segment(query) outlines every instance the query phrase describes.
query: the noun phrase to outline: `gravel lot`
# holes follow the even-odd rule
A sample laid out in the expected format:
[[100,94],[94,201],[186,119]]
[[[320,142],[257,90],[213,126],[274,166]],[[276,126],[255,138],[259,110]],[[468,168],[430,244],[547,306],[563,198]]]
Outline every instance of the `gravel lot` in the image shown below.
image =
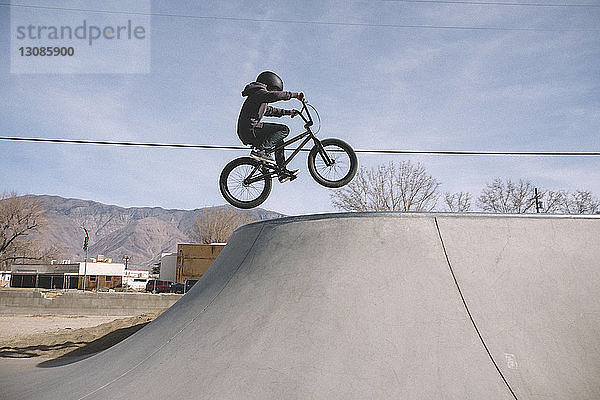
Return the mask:
[[40,357],[58,359],[82,356],[98,352],[110,347],[131,335],[162,313],[158,312],[129,317],[43,315],[14,315],[0,314],[0,358],[27,358]]
[[120,316],[85,316],[29,315],[0,314],[0,343],[4,344],[8,342],[35,334],[44,333],[57,333],[62,329],[74,329],[94,327],[124,317]]

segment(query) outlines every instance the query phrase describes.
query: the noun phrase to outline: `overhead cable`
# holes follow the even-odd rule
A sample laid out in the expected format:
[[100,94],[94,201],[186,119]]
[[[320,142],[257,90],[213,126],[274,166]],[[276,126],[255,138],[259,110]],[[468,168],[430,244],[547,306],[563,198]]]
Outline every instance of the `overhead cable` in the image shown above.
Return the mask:
[[58,11],[68,11],[93,13],[114,14],[133,15],[157,17],[184,18],[188,19],[213,20],[244,22],[275,23],[330,26],[365,27],[386,28],[413,29],[454,30],[500,31],[549,32],[600,32],[600,29],[594,28],[545,28],[523,27],[498,27],[445,25],[407,24],[397,24],[373,23],[300,20],[271,19],[263,18],[250,18],[223,16],[195,15],[186,14],[151,12],[123,11],[115,11],[99,9],[94,9],[74,8],[19,4],[5,3],[0,3],[1,6],[53,10]]
[[[518,156],[541,157],[600,157],[600,152],[562,151],[486,151],[464,150],[413,150],[391,149],[355,149],[356,153],[389,155],[400,154],[409,155],[413,154],[449,156]],[[187,148],[213,150],[240,150],[249,151],[249,146],[194,144],[159,143],[143,142],[134,142],[80,139],[42,138],[8,137],[0,137],[0,140],[11,141],[30,142],[53,143],[71,144],[102,145],[142,147],[173,148]],[[302,149],[301,151],[307,152],[311,149]],[[294,148],[285,150],[292,151]]]
[[382,0],[387,2],[410,3],[435,4],[445,4],[471,5],[506,6],[515,6],[538,7],[565,8],[600,8],[600,4],[586,4],[550,3],[528,2],[507,2],[491,1],[487,2],[483,1],[473,1],[451,0]]

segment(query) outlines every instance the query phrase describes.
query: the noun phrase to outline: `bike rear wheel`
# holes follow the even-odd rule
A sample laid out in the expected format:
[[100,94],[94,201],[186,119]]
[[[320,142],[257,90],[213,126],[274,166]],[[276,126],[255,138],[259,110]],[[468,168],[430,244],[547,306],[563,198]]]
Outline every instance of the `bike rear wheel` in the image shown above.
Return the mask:
[[318,183],[326,187],[333,188],[338,188],[344,186],[352,180],[357,170],[358,162],[356,154],[350,145],[339,139],[330,138],[320,141],[321,146],[317,143],[311,150],[308,157],[308,168],[311,175]]
[[254,159],[249,157],[243,157],[231,161],[225,167],[221,173],[219,181],[220,190],[224,198],[232,205],[239,208],[248,209],[256,207],[264,202],[268,197],[272,188],[272,181],[268,170],[263,167],[261,163]]

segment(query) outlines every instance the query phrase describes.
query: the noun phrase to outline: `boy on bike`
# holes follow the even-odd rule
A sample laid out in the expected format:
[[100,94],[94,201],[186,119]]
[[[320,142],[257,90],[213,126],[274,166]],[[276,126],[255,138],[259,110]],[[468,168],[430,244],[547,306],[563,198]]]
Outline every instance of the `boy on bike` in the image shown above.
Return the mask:
[[247,98],[242,106],[238,120],[237,131],[240,140],[246,145],[251,145],[255,148],[251,153],[251,157],[272,164],[277,164],[279,181],[283,183],[296,178],[300,170],[289,170],[284,166],[285,156],[283,148],[275,151],[275,161],[269,154],[270,150],[283,144],[290,131],[288,127],[282,124],[261,122],[262,116],[273,117],[280,117],[288,114],[293,118],[296,114],[297,110],[287,110],[274,107],[267,104],[283,100],[289,100],[293,98],[304,99],[304,93],[283,91],[283,82],[278,75],[270,71],[265,71],[258,75],[256,81],[247,84],[241,95]]

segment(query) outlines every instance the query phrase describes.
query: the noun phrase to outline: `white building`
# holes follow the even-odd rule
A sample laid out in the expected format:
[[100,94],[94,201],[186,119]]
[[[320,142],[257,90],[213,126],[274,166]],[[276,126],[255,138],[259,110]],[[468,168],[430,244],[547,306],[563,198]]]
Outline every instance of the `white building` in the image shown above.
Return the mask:
[[124,286],[132,289],[141,291],[145,290],[146,284],[148,280],[149,276],[149,271],[139,270],[133,270],[128,269],[124,270],[123,283]]
[[125,267],[125,263],[91,262],[89,260],[86,262],[79,262],[79,277],[85,277],[79,287],[87,289],[112,288],[119,287],[122,283],[122,279],[124,275]]
[[89,262],[79,262],[79,275],[81,276],[85,275],[120,276],[124,276],[125,267],[124,263],[95,262],[94,262],[87,261]]
[[160,272],[159,279],[162,280],[176,282],[177,258],[177,254],[173,253],[162,253],[161,257],[160,266]]
[[10,286],[11,275],[11,271],[9,270],[2,270],[4,271],[0,271],[0,287],[6,287]]

